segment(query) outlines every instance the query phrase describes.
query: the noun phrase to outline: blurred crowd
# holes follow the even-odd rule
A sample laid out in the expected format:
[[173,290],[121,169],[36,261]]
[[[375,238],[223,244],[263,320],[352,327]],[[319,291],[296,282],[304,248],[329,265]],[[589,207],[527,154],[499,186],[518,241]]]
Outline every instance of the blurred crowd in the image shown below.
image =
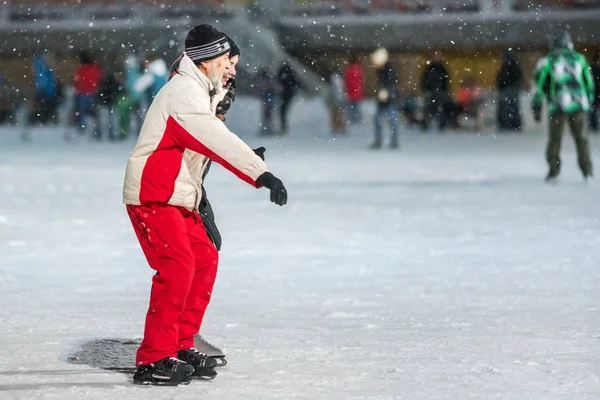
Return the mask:
[[[71,82],[67,83],[60,81],[54,69],[52,56],[34,56],[33,61],[33,77],[35,89],[33,93],[29,93],[26,89],[3,79],[0,91],[0,122],[12,122],[23,127],[23,139],[28,140],[30,126],[52,124],[66,126],[65,138],[70,139],[75,135],[89,134],[93,138],[99,139],[104,136],[113,140],[126,138],[134,125],[141,120],[141,113],[150,103],[153,97],[167,80],[169,71],[165,61],[153,53],[141,60],[133,56],[126,58],[123,66],[114,70],[104,70],[91,53],[81,51],[78,55],[78,63],[74,69]],[[103,114],[107,118],[99,118]]]
[[[483,89],[475,75],[468,73],[461,77],[457,90],[452,93],[447,63],[439,51],[432,52],[421,73],[418,86],[412,92],[401,94],[399,90],[399,76],[386,49],[376,48],[365,61],[351,54],[342,67],[332,70],[328,77],[329,89],[323,97],[329,116],[331,134],[344,136],[351,125],[371,124],[374,138],[372,148],[382,147],[384,128],[390,129],[390,147],[398,147],[400,124],[417,127],[424,131],[469,128],[479,132],[491,121],[499,131],[520,132],[523,126],[520,96],[524,87],[533,85],[524,85],[524,73],[516,56],[507,49],[502,55],[502,61],[496,75],[495,90]],[[158,54],[147,54],[142,57],[128,56],[121,65],[103,69],[91,53],[81,51],[78,55],[78,62],[73,71],[71,82],[63,82],[56,75],[51,56],[36,56],[31,60],[35,90],[32,94],[0,75],[0,124],[12,123],[23,127],[23,139],[28,140],[31,126],[50,124],[65,126],[65,138],[70,139],[78,135],[98,139],[121,140],[138,131],[145,112],[157,92],[169,79],[169,65]],[[258,135],[283,136],[289,131],[291,106],[302,85],[297,73],[290,64],[284,63],[276,68],[261,68],[252,79],[251,94],[261,100],[261,111]],[[597,133],[599,127],[600,89],[596,91],[589,110],[589,128]],[[590,61],[591,71],[597,87],[600,83],[600,53]],[[367,90],[365,83],[366,68],[374,69],[376,80],[374,91]],[[376,104],[374,115],[365,117],[362,102],[372,97]]]
[[[168,80],[170,72],[167,62],[156,54],[148,54],[141,58],[131,55],[126,58],[122,66],[117,65],[110,69],[103,69],[100,62],[90,53],[82,51],[78,55],[78,63],[73,71],[71,82],[62,82],[56,74],[51,56],[34,56],[32,60],[32,72],[35,90],[31,93],[23,87],[0,75],[0,124],[11,124],[21,126],[23,140],[30,140],[30,128],[39,125],[55,125],[65,127],[65,139],[69,140],[77,136],[87,136],[94,139],[123,140],[138,132],[147,109],[155,95]],[[294,69],[285,61],[276,71],[266,67],[259,70],[252,84],[252,94],[262,100],[261,120],[258,129],[260,135],[284,135],[288,132],[290,106],[301,85]]]
[[[507,49],[502,55],[502,62],[496,74],[495,90],[483,89],[474,74],[465,74],[460,80],[457,90],[453,94],[450,88],[450,73],[442,55],[438,50],[432,53],[424,68],[420,77],[418,90],[402,95],[398,88],[399,76],[389,58],[388,52],[383,48],[379,48],[370,54],[369,63],[376,70],[377,82],[375,97],[377,105],[373,123],[375,139],[372,147],[381,147],[381,127],[386,122],[391,132],[391,146],[396,147],[399,124],[402,119],[409,125],[419,126],[423,131],[429,131],[434,124],[437,130],[471,128],[477,131],[482,131],[484,123],[484,115],[493,115],[493,123],[500,132],[520,132],[523,127],[522,116],[523,112],[520,99],[524,86],[535,87],[535,82],[524,82],[524,72],[515,54]],[[364,122],[362,114],[362,103],[368,96],[365,86],[365,70],[357,57],[353,56],[348,59],[347,66],[342,70],[334,70],[329,77],[331,88],[326,100],[330,110],[331,131],[335,134],[345,134],[350,125]],[[589,112],[589,125],[591,130],[597,132],[599,119],[600,91],[596,90]],[[596,88],[600,82],[600,52],[590,61],[591,73],[596,83]]]

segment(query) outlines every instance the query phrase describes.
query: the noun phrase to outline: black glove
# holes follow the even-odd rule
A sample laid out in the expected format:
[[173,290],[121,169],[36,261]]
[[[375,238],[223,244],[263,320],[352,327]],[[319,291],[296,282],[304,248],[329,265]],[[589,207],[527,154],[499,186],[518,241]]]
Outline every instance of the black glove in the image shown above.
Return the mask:
[[281,206],[285,205],[287,202],[287,192],[281,180],[277,178],[270,172],[264,172],[256,181],[257,186],[263,186],[270,189],[270,198],[271,202]]
[[255,149],[253,149],[253,152],[260,158],[264,161],[265,159],[264,154],[266,150],[267,149],[263,147],[259,147]]
[[216,111],[215,115],[225,115],[231,107],[232,102],[234,102],[237,94],[235,79],[231,78],[229,82],[226,84],[227,92],[222,100],[217,104]]
[[542,107],[541,104],[532,104],[532,109],[533,117],[536,122],[540,122],[541,120]]

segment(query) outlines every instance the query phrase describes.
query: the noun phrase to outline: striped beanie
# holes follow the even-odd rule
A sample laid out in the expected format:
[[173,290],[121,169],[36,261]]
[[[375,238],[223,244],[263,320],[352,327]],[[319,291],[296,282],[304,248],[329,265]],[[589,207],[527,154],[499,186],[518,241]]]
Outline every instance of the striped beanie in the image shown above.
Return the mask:
[[204,61],[209,61],[223,55],[230,51],[230,45],[227,36],[210,25],[203,24],[192,28],[187,35],[185,41],[185,52],[191,60],[197,63]]

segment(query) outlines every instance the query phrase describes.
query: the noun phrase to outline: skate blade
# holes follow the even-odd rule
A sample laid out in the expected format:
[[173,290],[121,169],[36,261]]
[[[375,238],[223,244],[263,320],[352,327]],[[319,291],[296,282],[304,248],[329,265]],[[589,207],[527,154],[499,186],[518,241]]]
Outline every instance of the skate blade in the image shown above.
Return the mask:
[[133,384],[143,386],[167,386],[169,387],[181,385],[187,385],[191,383],[191,380],[189,380],[178,382],[172,382],[150,381],[139,381],[133,380]]
[[218,368],[223,367],[227,365],[227,361],[225,357],[226,356],[220,356],[218,357],[209,357],[212,359],[216,362],[216,367]]
[[192,375],[192,379],[197,380],[204,380],[208,381],[209,380],[213,380],[217,375],[216,370],[214,374],[215,375]]
[[193,374],[192,379],[197,380],[206,380],[206,381],[215,379],[217,375],[216,374],[211,376],[201,375],[194,375]]

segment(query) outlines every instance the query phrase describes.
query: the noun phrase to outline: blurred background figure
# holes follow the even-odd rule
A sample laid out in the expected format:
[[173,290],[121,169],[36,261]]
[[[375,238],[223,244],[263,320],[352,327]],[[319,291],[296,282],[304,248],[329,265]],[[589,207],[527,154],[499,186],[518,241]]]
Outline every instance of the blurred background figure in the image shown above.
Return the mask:
[[398,115],[397,107],[398,93],[398,77],[389,59],[388,51],[384,48],[378,48],[371,54],[370,59],[376,71],[378,87],[377,86],[376,99],[377,106],[374,121],[374,140],[370,147],[373,149],[378,149],[382,147],[383,135],[382,131],[384,122],[387,121],[391,132],[391,136],[389,144],[390,148],[399,148]]
[[599,129],[600,113],[600,51],[597,51],[592,61],[591,70],[592,75],[594,79],[595,95],[591,106],[590,115],[590,129],[595,133],[597,133]]
[[499,130],[521,131],[522,127],[520,104],[519,97],[523,79],[523,73],[518,61],[511,50],[506,50],[503,54],[502,63],[497,75],[496,82],[496,87],[498,92],[497,113],[497,124]]
[[414,125],[422,126],[422,99],[415,90],[406,95],[402,100],[400,110],[405,118],[407,123],[410,128]]
[[125,59],[124,67],[123,90],[116,103],[116,107],[118,115],[119,132],[117,138],[121,140],[127,139],[132,129],[132,124],[136,124],[136,126],[141,126],[143,108],[147,100],[143,92],[136,91],[136,84],[142,73],[141,65],[137,57],[133,55],[128,55]]
[[343,78],[339,72],[333,72],[330,76],[329,82],[330,84],[330,89],[325,97],[325,101],[326,105],[329,110],[331,131],[333,135],[346,134],[347,130],[346,120],[344,114],[344,110],[346,103],[346,89]]
[[102,111],[103,117],[100,132],[100,136],[104,133],[109,140],[113,140],[117,138],[117,127],[116,118],[118,114],[117,109],[118,100],[123,94],[123,77],[122,72],[112,72],[107,73],[100,86],[98,94],[98,104]]
[[150,53],[144,62],[141,75],[136,78],[132,89],[136,96],[142,98],[145,103],[150,104],[158,92],[166,83],[169,77],[169,71],[166,62],[155,53]]
[[284,62],[281,66],[278,73],[278,80],[281,86],[280,101],[280,109],[281,135],[287,134],[289,127],[289,123],[288,116],[289,108],[293,99],[297,93],[299,87],[299,83],[293,68],[288,62]]
[[281,89],[276,76],[272,72],[268,67],[264,67],[259,72],[255,86],[255,89],[261,102],[262,107],[261,118],[259,129],[259,135],[269,136],[277,133],[275,126],[274,118],[277,96]]
[[35,87],[35,92],[33,102],[30,106],[29,122],[32,124],[44,124],[56,121],[58,116],[57,112],[62,96],[62,88],[51,65],[52,61],[51,56],[34,56],[33,61],[33,79]]
[[347,109],[347,119],[350,124],[357,124],[362,122],[361,104],[364,99],[364,76],[362,66],[360,65],[358,56],[354,54],[350,56],[349,63],[345,71],[344,78],[347,95],[348,104]]
[[83,135],[86,131],[91,133],[93,138],[97,138],[99,134],[97,127],[97,114],[96,110],[98,91],[103,75],[102,69],[90,53],[86,51],[82,51],[78,54],[79,62],[76,68],[73,80],[75,95],[74,124],[80,135]]
[[[553,41],[553,49],[546,58],[539,71],[539,76],[532,101],[532,110],[537,121],[541,120],[541,105],[544,98],[548,101],[549,135],[546,151],[546,157],[549,168],[545,181],[552,182],[559,176],[561,165],[560,153],[563,130],[566,122],[575,141],[579,166],[585,180],[593,175],[591,158],[587,133],[585,128],[586,116],[590,109],[590,105],[594,98],[594,82],[591,74],[591,70],[584,56],[574,50],[574,46],[571,36],[567,30],[556,35]],[[546,94],[545,81],[549,82],[550,91]]]
[[436,51],[432,55],[426,66],[422,75],[421,86],[424,97],[424,109],[422,125],[424,131],[428,130],[432,120],[437,119],[440,131],[444,129],[448,121],[449,116],[447,112],[448,108],[447,104],[451,99],[449,92],[449,75],[440,52]]
[[16,123],[16,116],[18,108],[20,107],[22,102],[21,100],[22,94],[18,87],[15,85],[5,77],[0,75],[0,124],[12,124]]
[[[485,104],[485,98],[481,88],[477,83],[476,79],[472,75],[468,75],[463,80],[460,85],[456,98],[456,103],[454,109],[455,117],[463,117],[459,120],[464,120],[473,119],[474,123],[474,129],[480,132],[483,128],[483,108]],[[453,125],[458,128],[461,124],[453,117]],[[448,115],[453,114],[453,111],[443,110]]]

